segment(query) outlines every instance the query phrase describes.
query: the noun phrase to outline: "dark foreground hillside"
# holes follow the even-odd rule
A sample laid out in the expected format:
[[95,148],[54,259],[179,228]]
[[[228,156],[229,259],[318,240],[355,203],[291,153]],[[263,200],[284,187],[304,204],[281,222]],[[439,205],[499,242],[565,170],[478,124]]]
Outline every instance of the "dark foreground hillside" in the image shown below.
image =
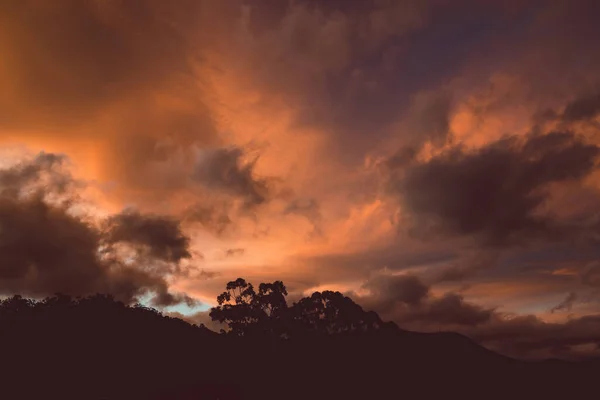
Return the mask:
[[597,381],[600,370],[595,364],[569,364],[562,362],[526,363],[506,358],[486,350],[460,335],[447,333],[420,334],[403,331],[391,325],[385,325],[377,331],[331,335],[309,335],[287,339],[244,338],[218,334],[140,306],[128,307],[105,296],[96,296],[75,301],[67,297],[55,297],[36,302],[16,297],[3,301],[0,308],[0,339],[2,344],[0,370],[2,398],[12,399],[314,399],[429,398],[572,398],[582,393],[599,393]]

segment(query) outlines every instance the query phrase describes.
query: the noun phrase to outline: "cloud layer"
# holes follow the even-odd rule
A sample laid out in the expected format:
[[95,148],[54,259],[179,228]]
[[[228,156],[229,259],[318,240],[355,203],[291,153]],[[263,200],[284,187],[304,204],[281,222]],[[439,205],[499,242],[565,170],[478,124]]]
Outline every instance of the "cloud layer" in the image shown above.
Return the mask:
[[0,292],[42,296],[58,291],[81,295],[104,290],[130,302],[153,295],[155,304],[170,305],[199,299],[209,304],[227,281],[242,276],[254,282],[282,279],[295,299],[312,290],[330,289],[353,293],[358,301],[407,327],[421,330],[456,329],[510,354],[567,356],[595,352],[599,300],[600,173],[597,168],[600,139],[600,100],[598,2],[560,0],[483,3],[474,1],[259,1],[229,0],[137,1],[9,0],[0,4],[0,110]]

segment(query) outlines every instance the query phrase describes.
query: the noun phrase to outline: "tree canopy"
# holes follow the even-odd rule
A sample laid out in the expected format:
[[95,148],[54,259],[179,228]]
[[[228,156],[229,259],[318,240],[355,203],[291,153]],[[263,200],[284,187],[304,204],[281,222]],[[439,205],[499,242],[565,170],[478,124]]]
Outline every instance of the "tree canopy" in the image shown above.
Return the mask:
[[375,312],[367,312],[348,297],[339,292],[330,291],[316,292],[289,306],[286,300],[287,290],[283,282],[261,283],[258,292],[255,291],[253,285],[242,278],[227,283],[225,291],[217,297],[218,306],[211,308],[210,315],[211,319],[228,325],[228,334],[242,337],[267,335],[283,338],[311,335],[337,334],[374,331],[386,326]]

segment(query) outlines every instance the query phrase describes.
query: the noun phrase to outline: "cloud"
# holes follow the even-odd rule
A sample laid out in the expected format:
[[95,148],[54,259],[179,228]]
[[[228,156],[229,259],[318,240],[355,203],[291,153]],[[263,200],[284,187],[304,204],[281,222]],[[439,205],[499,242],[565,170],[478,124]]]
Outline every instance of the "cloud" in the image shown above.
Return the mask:
[[[400,1],[394,2],[358,2],[310,4],[304,0],[274,7],[266,7],[253,3],[245,15],[241,36],[231,56],[233,62],[243,58],[244,64],[236,64],[244,85],[251,81],[251,88],[261,88],[260,105],[283,98],[293,110],[291,128],[324,131],[334,137],[327,148],[330,158],[357,161],[362,157],[361,151],[375,144],[368,140],[367,132],[378,131],[396,118],[399,112],[396,98],[403,97],[410,90],[395,90],[404,83],[405,71],[394,71],[393,67],[403,67],[402,39],[422,26],[428,6],[425,2]],[[383,57],[392,68],[385,69],[379,64]]]
[[[547,358],[551,357],[566,358],[579,358],[598,354],[598,350],[600,330],[600,316],[594,315],[573,318],[563,323],[555,323],[545,322],[533,315],[511,317],[495,316],[490,323],[482,325],[469,331],[465,331],[469,336],[491,348],[513,356],[528,358]],[[586,346],[590,349],[584,352],[577,349],[582,346]]]
[[429,248],[423,249],[419,248],[420,243],[399,241],[394,237],[394,241],[384,246],[372,246],[363,250],[349,251],[337,253],[328,253],[321,255],[300,258],[299,262],[304,266],[302,272],[311,276],[321,284],[335,283],[362,280],[368,278],[370,273],[374,273],[386,267],[389,271],[400,271],[418,268],[430,267],[435,268],[446,263],[456,261],[459,255],[456,251],[441,247],[433,249]]
[[[159,201],[167,190],[183,190],[185,173],[189,173],[192,146],[213,144],[219,141],[214,115],[206,99],[208,91],[198,71],[204,64],[204,52],[216,45],[220,33],[232,29],[239,15],[239,1],[220,6],[206,1],[183,1],[176,5],[155,0],[126,2],[93,0],[84,3],[71,0],[59,0],[50,5],[38,0],[5,3],[0,6],[0,45],[6,52],[0,70],[0,83],[4,89],[0,95],[0,106],[4,111],[0,119],[0,142],[21,142],[36,149],[51,145],[69,149],[73,160],[96,170],[97,178],[113,182],[113,197],[143,199],[148,203]],[[86,156],[90,146],[95,150]]]
[[409,309],[401,314],[396,320],[401,324],[405,326],[414,325],[426,330],[435,329],[435,327],[455,330],[465,326],[476,326],[485,323],[490,320],[494,311],[465,301],[462,295],[455,293],[446,293],[442,296],[437,298],[432,298],[420,308]]
[[323,234],[321,226],[322,226],[322,215],[319,204],[316,199],[311,198],[309,199],[294,199],[288,204],[284,210],[284,214],[295,214],[304,217],[312,224],[313,230],[311,235],[321,236]]
[[244,254],[245,253],[245,249],[241,248],[231,248],[225,250],[225,256],[227,257],[231,257],[240,256]]
[[565,122],[575,122],[585,120],[589,120],[599,115],[600,113],[600,93],[593,93],[575,99],[567,104],[561,117]]
[[108,2],[95,0],[83,3],[71,0],[61,0],[49,5],[37,0],[3,3],[1,9],[2,21],[0,29],[3,47],[9,53],[0,72],[0,79],[7,89],[0,98],[2,109],[12,111],[4,114],[4,124],[47,123],[51,120],[72,118],[79,119],[91,117],[98,106],[119,98],[131,91],[188,76],[192,73],[193,59],[189,57],[193,49],[189,39],[203,2],[186,1],[177,7],[158,1]]
[[300,215],[306,217],[310,221],[318,222],[321,217],[320,208],[318,202],[314,199],[295,199],[290,202],[284,210],[284,214],[295,214]]
[[533,128],[540,129],[542,123],[557,122],[563,129],[573,127],[582,122],[589,122],[594,123],[597,116],[600,115],[600,92],[598,89],[592,90],[587,88],[578,91],[578,95],[568,101],[562,108],[562,112],[552,108],[548,108],[537,112],[534,116],[534,120],[538,124]]
[[272,193],[269,180],[255,175],[254,169],[257,158],[250,161],[244,161],[245,151],[238,147],[204,149],[199,152],[196,164],[194,177],[196,181],[209,189],[221,191],[243,200],[246,207],[252,208],[268,202]]
[[[392,320],[402,328],[420,331],[433,331],[444,330],[457,331],[471,337],[485,346],[509,355],[524,358],[546,358],[550,357],[575,358],[589,356],[600,351],[594,347],[599,346],[600,316],[594,315],[571,318],[565,322],[545,322],[535,315],[511,315],[492,308],[486,308],[469,302],[460,294],[449,292],[439,295],[434,295],[430,287],[415,275],[391,275],[381,272],[365,282],[362,287],[367,293],[350,293],[349,295],[366,309],[378,312],[384,320]],[[572,292],[555,310],[568,309],[578,297]],[[592,346],[591,350],[580,350],[581,346]]]
[[436,281],[441,282],[445,282],[462,281],[470,277],[476,273],[478,268],[474,265],[469,265],[465,266],[459,265],[452,265],[452,266],[442,269],[436,277]]
[[230,216],[230,213],[233,208],[233,204],[228,201],[213,201],[209,202],[197,202],[184,210],[182,219],[186,223],[198,223],[206,230],[218,236],[221,236],[234,227],[235,223]]
[[75,182],[63,167],[67,158],[63,155],[42,152],[27,162],[22,162],[4,169],[0,170],[0,190],[4,196],[17,197],[24,188],[35,189],[35,184],[43,183],[46,187],[50,188],[55,193],[62,194],[68,191]]
[[415,310],[408,313],[403,317],[403,321],[407,323],[416,322],[432,325],[439,324],[439,326],[476,326],[484,323],[490,320],[493,311],[471,303],[466,302],[461,295],[454,293],[447,293],[439,298],[432,299],[426,306],[419,310]]
[[497,264],[499,257],[498,253],[488,249],[482,252],[476,252],[473,254],[466,253],[453,262],[448,266],[436,268],[431,277],[431,281],[436,283],[451,282],[459,282],[467,280],[474,277],[488,269],[492,268]]
[[557,305],[553,307],[550,311],[552,313],[559,311],[563,311],[564,310],[569,311],[572,309],[574,302],[578,300],[578,295],[574,292],[570,292],[566,297],[566,298]]
[[[96,225],[93,220],[77,209],[76,192],[63,193],[71,186],[70,176],[61,175],[57,168],[63,158],[50,154],[40,154],[32,159],[0,171],[0,278],[0,292],[7,294],[15,293],[34,296],[45,296],[59,292],[72,295],[87,295],[99,292],[111,294],[123,301],[132,302],[147,294],[155,295],[152,300],[156,305],[169,305],[184,301],[191,303],[195,302],[188,295],[169,293],[167,275],[177,273],[179,261],[184,257],[188,257],[187,240],[178,229],[176,223],[151,216],[139,214],[125,214],[109,219],[110,230],[104,230]],[[140,264],[135,258],[120,258],[113,246],[121,242],[143,245],[148,251]],[[160,261],[165,268],[150,270],[145,264]],[[69,201],[54,201],[55,194],[64,194]],[[48,175],[53,179],[43,179]]]
[[389,192],[400,197],[402,205],[412,219],[415,230],[429,227],[450,234],[476,235],[489,244],[503,244],[517,238],[525,239],[525,235],[536,236],[555,234],[555,222],[550,216],[535,214],[550,196],[547,188],[549,184],[581,180],[595,169],[599,149],[596,145],[586,143],[577,135],[567,132],[552,132],[545,135],[531,135],[522,140],[516,137],[508,137],[486,145],[478,150],[465,150],[460,147],[453,147],[427,161],[415,163],[403,171],[392,171],[388,183]]
[[415,276],[407,275],[390,276],[380,275],[369,280],[361,287],[371,292],[371,297],[375,297],[378,303],[385,302],[393,303],[398,302],[413,306],[419,305],[429,294],[429,288],[424,284]]
[[358,295],[357,299],[365,307],[380,313],[384,319],[392,320],[405,327],[413,326],[422,329],[436,329],[440,327],[473,326],[487,322],[491,317],[493,310],[477,306],[466,302],[461,295],[454,293],[446,293],[441,296],[434,296],[430,291],[430,287],[415,275],[393,275],[382,273],[370,278],[362,285],[362,289],[367,289],[369,294],[365,295]]
[[[106,112],[108,118],[90,121],[90,129],[78,128],[65,132],[95,143],[98,153],[100,168],[98,173],[101,180],[113,182],[118,186],[112,194],[134,199],[136,203],[154,203],[164,201],[164,196],[190,192],[190,178],[194,170],[194,148],[216,144],[220,141],[212,114],[197,103],[203,101],[195,95],[180,91],[173,93],[164,93],[155,88],[156,93],[142,99],[120,100],[118,105],[110,106]],[[91,130],[93,135],[80,135]],[[174,91],[169,88],[164,91]]]
[[105,228],[105,242],[109,245],[120,243],[127,243],[139,248],[140,252],[147,252],[150,257],[167,262],[177,263],[184,259],[191,258],[189,247],[189,238],[183,233],[177,220],[163,216],[151,215],[142,215],[139,211],[131,210],[125,210],[124,212],[108,217]]
[[409,139],[411,145],[418,150],[424,143],[429,143],[436,147],[444,145],[447,141],[451,139],[451,133],[450,120],[454,106],[453,97],[449,90],[440,89],[436,91],[425,91],[417,93],[412,99],[411,106],[407,112],[407,118],[406,127],[403,128],[403,135]]
[[595,287],[600,287],[600,262],[594,261],[585,266],[580,272],[581,282],[585,285]]
[[208,271],[202,270],[199,274],[199,278],[207,280],[212,279],[220,275],[220,273],[218,272],[212,271]]

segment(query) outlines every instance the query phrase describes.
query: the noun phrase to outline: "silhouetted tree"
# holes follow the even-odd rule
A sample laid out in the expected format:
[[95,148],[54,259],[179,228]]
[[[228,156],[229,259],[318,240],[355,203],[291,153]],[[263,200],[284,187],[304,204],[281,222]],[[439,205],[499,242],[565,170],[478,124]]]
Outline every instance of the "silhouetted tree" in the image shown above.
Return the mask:
[[273,338],[301,336],[307,334],[336,334],[354,332],[365,332],[379,329],[383,324],[375,312],[366,312],[349,298],[338,292],[327,291],[314,293],[309,297],[304,298],[289,308],[286,302],[287,291],[283,282],[261,283],[257,294],[253,286],[241,278],[227,283],[226,290],[216,298],[219,305],[211,309],[210,316],[213,320],[228,324],[230,334],[238,336],[247,336],[268,335]]
[[15,295],[1,301],[0,302],[0,318],[5,319],[10,318],[21,317],[29,315],[33,310],[36,304],[33,300],[25,298],[19,295]]
[[255,306],[260,310],[259,315],[259,324],[261,332],[268,332],[272,339],[279,337],[286,333],[286,319],[288,307],[285,296],[287,296],[287,290],[282,281],[276,281],[272,283],[261,283],[259,286],[259,291],[256,295],[254,301]]
[[253,285],[240,278],[227,283],[225,291],[217,297],[218,306],[212,308],[209,315],[215,321],[227,324],[230,329],[229,333],[238,336],[254,336],[267,333],[272,336],[281,333],[287,307],[285,296],[287,296],[287,290],[281,281],[276,281],[272,283],[260,283],[258,293],[254,291]]
[[378,329],[382,326],[382,322],[376,313],[372,312],[366,312],[357,304],[350,299],[339,292],[327,291],[313,293],[311,296],[302,299],[291,307],[292,320],[295,332],[300,331],[307,333],[326,334],[337,334],[353,332],[360,332],[373,331]]
[[238,336],[248,336],[250,333],[250,329],[254,327],[259,321],[259,317],[254,303],[256,294],[252,285],[241,278],[236,279],[238,280],[228,282],[225,291],[217,297],[218,306],[212,308],[209,314],[212,320],[227,324],[230,330],[229,333]]

